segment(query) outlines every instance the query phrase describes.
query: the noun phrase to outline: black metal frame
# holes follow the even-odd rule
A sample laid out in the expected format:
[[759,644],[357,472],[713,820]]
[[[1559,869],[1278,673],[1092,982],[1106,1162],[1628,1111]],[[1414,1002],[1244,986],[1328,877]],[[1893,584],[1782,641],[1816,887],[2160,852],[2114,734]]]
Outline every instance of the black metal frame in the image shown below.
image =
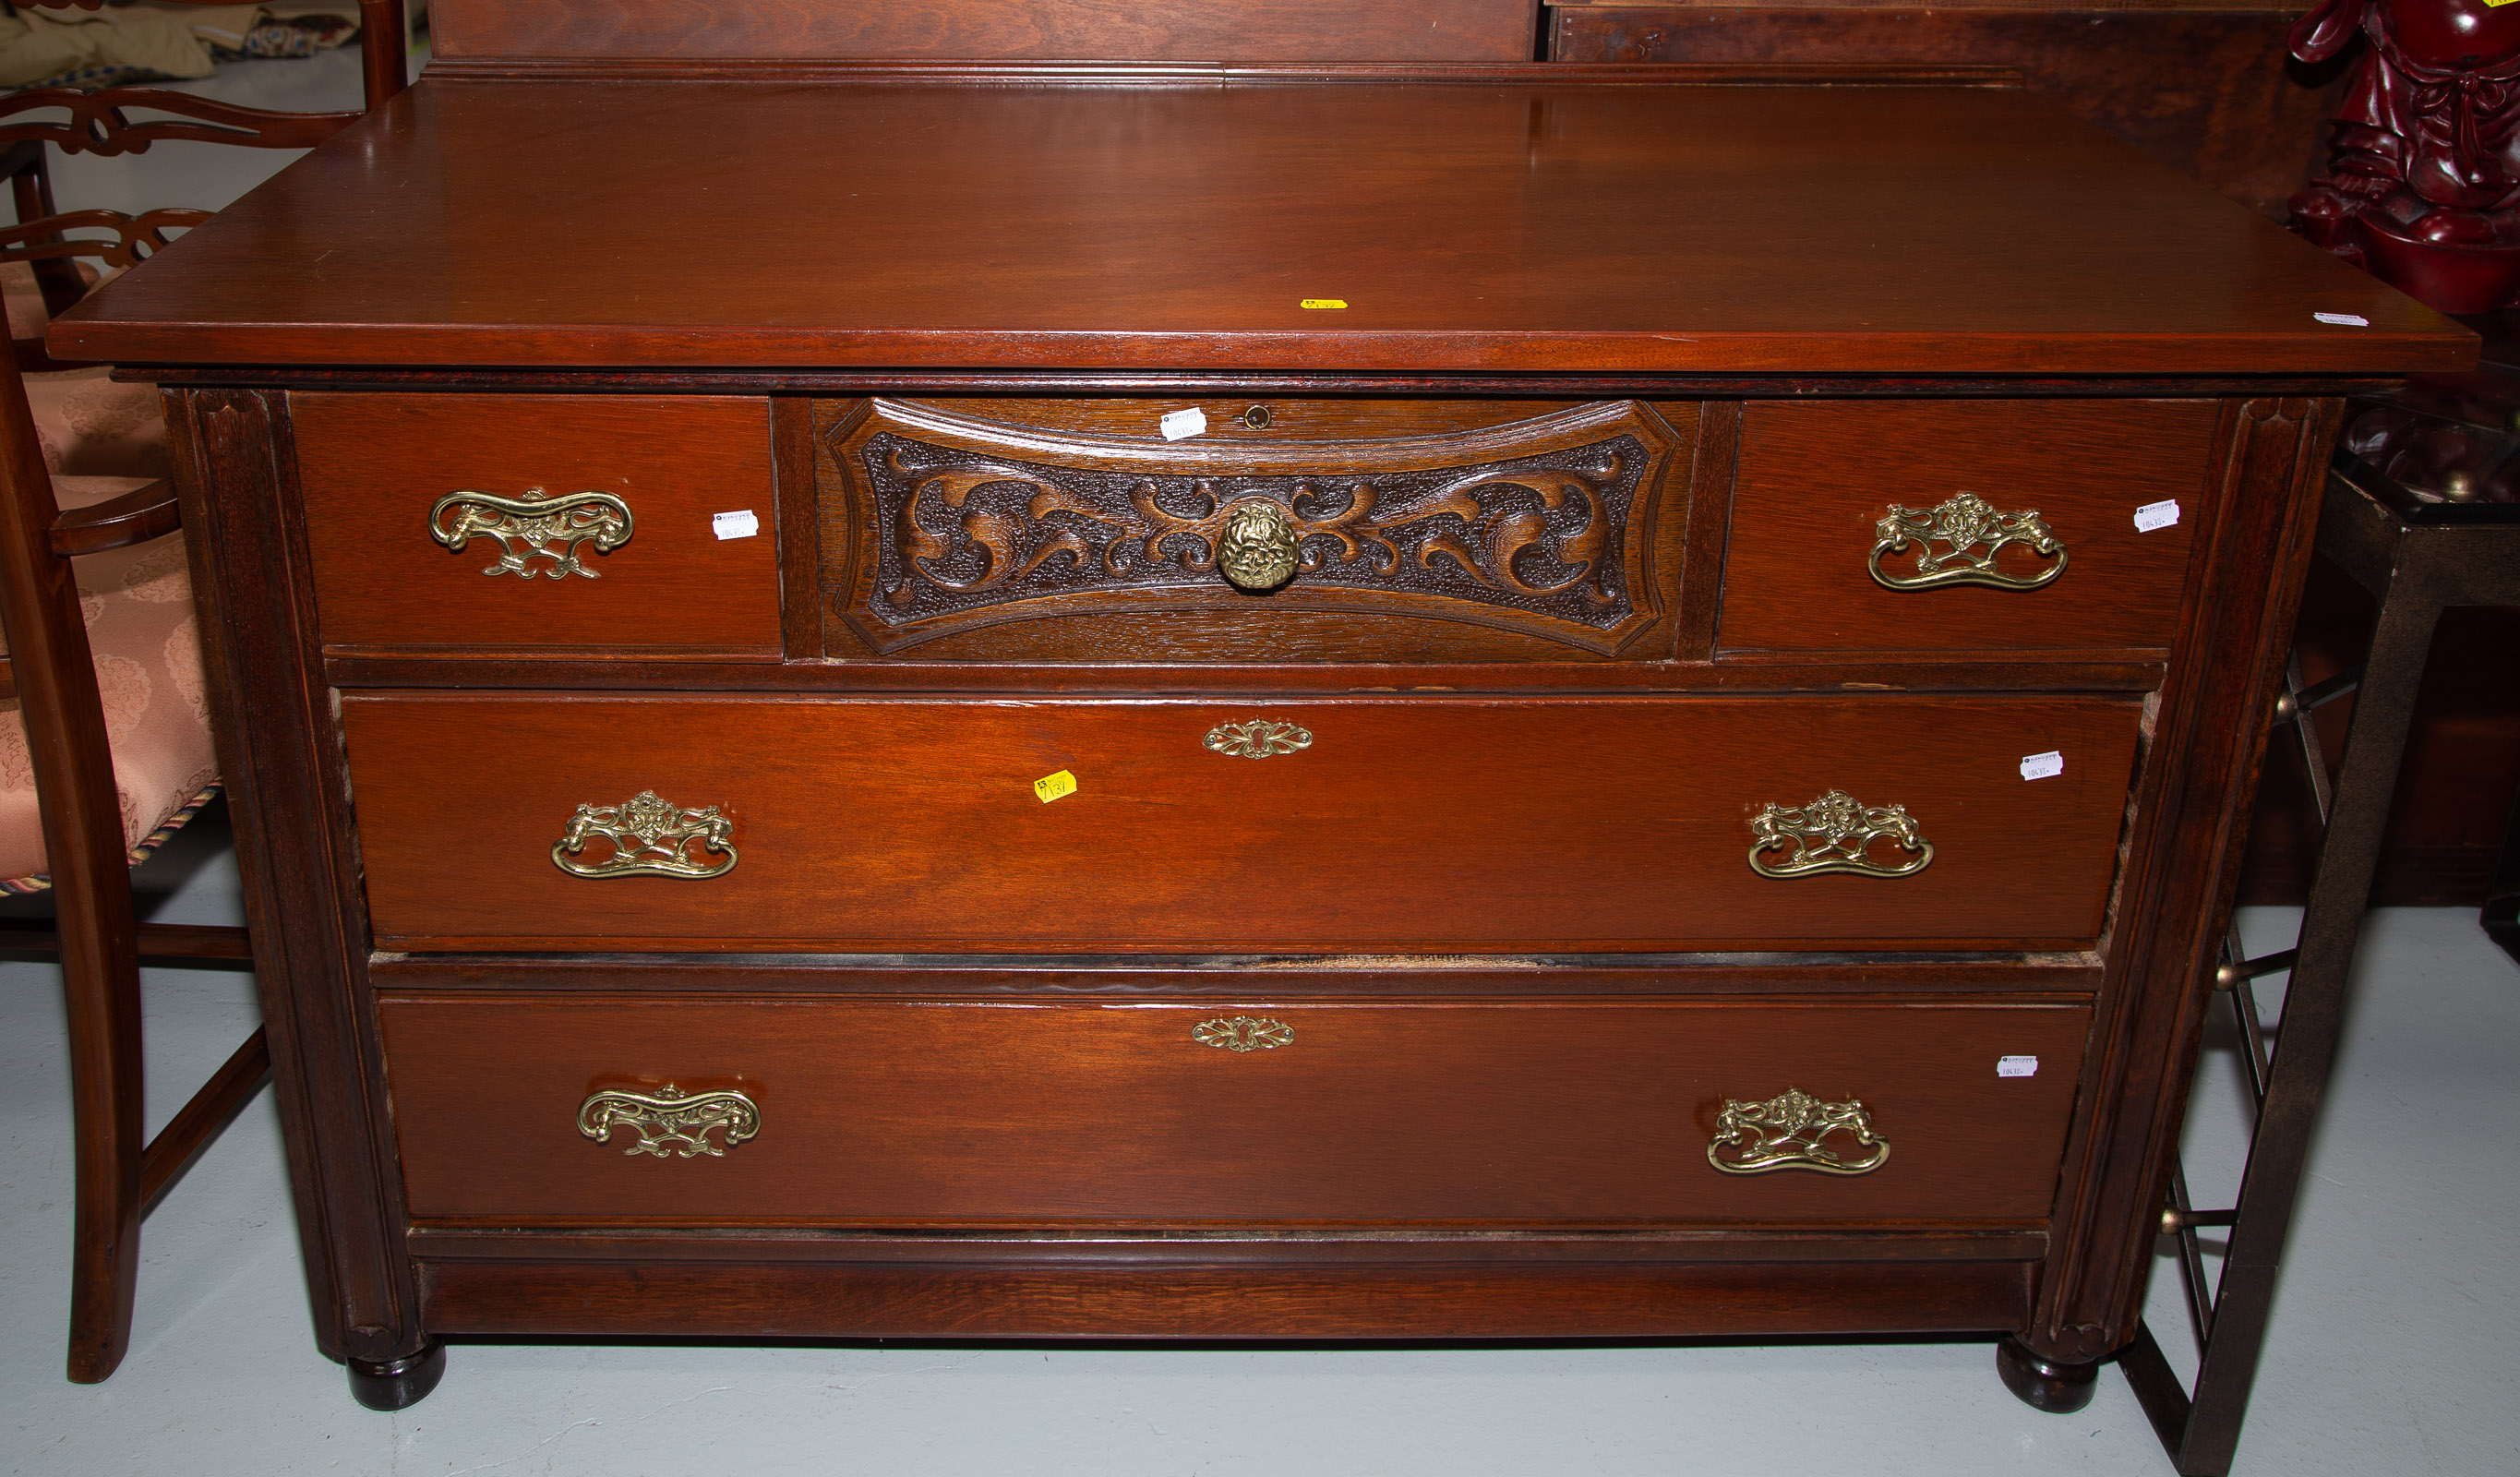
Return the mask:
[[[2233,934],[2215,983],[2238,1016],[2243,1066],[2257,1113],[2235,1209],[2198,1212],[2190,1203],[2182,1168],[2175,1158],[2162,1231],[2175,1239],[2200,1352],[2193,1392],[2183,1387],[2146,1324],[2119,1359],[2182,1477],[2222,1477],[2228,1472],[2246,1411],[2310,1141],[2341,1032],[2347,986],[2433,631],[2446,606],[2520,604],[2520,524],[2431,520],[2403,511],[2413,500],[2359,463],[2343,459],[2327,484],[2317,547],[2375,596],[2379,616],[2362,669],[2305,689],[2295,663],[2275,709],[2276,724],[2295,729],[2324,831],[2297,948],[2255,959],[2242,958]],[[2342,758],[2332,784],[2311,716],[2318,705],[2358,692]],[[2280,1021],[2271,1034],[2262,1027],[2252,981],[2291,970]],[[2210,1289],[2198,1229],[2230,1229],[2220,1285]],[[2515,889],[2509,906],[2520,909],[2520,804],[2515,804],[2515,830],[2498,881]]]

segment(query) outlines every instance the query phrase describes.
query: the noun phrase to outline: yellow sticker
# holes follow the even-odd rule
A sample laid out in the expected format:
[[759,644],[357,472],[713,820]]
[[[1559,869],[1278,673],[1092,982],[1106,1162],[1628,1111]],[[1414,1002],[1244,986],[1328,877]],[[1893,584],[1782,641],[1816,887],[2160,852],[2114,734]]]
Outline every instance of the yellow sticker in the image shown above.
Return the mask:
[[1075,776],[1067,770],[1063,770],[1033,782],[1033,787],[1039,800],[1046,804],[1075,792],[1078,788],[1078,783]]
[[[1306,298],[1300,300],[1299,306],[1308,310],[1342,310],[1348,307],[1346,300],[1331,298]],[[2511,0],[2503,0],[2503,3],[2511,3]]]

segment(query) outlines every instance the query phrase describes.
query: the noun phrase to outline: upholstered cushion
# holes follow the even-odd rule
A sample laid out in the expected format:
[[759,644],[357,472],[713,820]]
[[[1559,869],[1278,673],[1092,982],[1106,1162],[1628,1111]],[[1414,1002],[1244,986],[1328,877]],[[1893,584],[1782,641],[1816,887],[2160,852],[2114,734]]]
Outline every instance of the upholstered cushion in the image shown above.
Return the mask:
[[[216,767],[209,728],[197,620],[181,534],[130,549],[80,558],[74,564],[114,761],[126,845],[136,847],[215,781]],[[0,701],[0,876],[14,880],[10,890],[25,890],[45,864],[31,765],[16,700]],[[141,485],[142,478],[58,476],[55,494],[66,509],[102,501]]]

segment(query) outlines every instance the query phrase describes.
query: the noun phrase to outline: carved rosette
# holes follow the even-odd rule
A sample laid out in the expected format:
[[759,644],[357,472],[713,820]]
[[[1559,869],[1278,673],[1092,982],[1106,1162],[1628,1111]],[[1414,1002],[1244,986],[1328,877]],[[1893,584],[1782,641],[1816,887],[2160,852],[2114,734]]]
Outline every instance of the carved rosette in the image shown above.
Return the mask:
[[[878,651],[973,626],[1086,610],[1097,597],[1164,595],[1167,608],[1247,608],[1256,598],[1294,607],[1371,610],[1376,598],[1406,602],[1408,613],[1473,619],[1607,650],[1654,612],[1640,603],[1638,498],[1669,448],[1635,414],[1567,413],[1460,438],[1462,461],[1434,467],[1446,438],[1115,453],[1107,442],[1060,439],[878,401],[865,422],[834,437],[833,462],[861,507],[858,584],[845,612]],[[1301,459],[1322,463],[1322,471],[1275,470]]]

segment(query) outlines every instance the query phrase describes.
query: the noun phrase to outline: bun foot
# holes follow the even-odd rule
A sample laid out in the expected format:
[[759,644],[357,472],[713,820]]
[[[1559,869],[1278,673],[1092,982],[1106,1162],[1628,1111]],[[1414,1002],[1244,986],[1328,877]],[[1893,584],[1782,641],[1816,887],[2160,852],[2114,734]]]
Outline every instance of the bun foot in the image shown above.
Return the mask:
[[414,1406],[433,1390],[443,1375],[446,1362],[443,1345],[432,1341],[417,1354],[396,1361],[375,1362],[352,1359],[346,1361],[351,1393],[359,1405],[371,1410],[395,1411]]
[[2016,1338],[2006,1337],[1996,1348],[1997,1369],[2005,1387],[2028,1407],[2047,1413],[2063,1414],[2080,1410],[2091,1403],[2095,1392],[2098,1363],[2067,1364],[2048,1361]]

